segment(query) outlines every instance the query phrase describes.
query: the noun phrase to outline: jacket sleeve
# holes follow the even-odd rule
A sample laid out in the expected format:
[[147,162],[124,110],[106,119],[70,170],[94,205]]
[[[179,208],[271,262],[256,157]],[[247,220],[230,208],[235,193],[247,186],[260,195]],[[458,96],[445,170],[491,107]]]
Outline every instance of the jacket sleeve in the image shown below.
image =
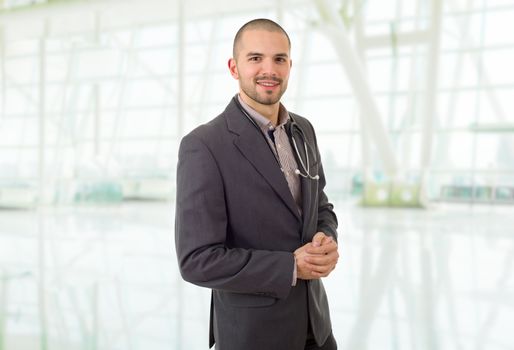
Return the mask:
[[246,293],[284,298],[290,293],[294,266],[294,257],[291,252],[258,250],[228,247],[226,241],[228,226],[228,216],[238,214],[227,212],[222,174],[214,155],[201,138],[194,134],[190,134],[181,141],[177,170],[175,229],[175,244],[180,272],[185,280],[203,287],[239,293]]
[[338,224],[337,218],[333,210],[333,205],[329,202],[326,194],[323,189],[326,182],[324,173],[322,165],[320,160],[319,167],[319,176],[318,203],[318,215],[317,230],[322,232],[333,237],[337,242],[338,236],[337,230]]
[[313,136],[315,148],[316,156],[319,161],[318,166],[318,173],[319,177],[318,184],[318,211],[317,232],[321,231],[328,235],[331,235],[337,242],[338,236],[337,230],[338,224],[337,217],[333,209],[333,204],[329,202],[328,198],[324,191],[326,180],[316,137],[315,131],[312,125],[308,122],[310,128]]

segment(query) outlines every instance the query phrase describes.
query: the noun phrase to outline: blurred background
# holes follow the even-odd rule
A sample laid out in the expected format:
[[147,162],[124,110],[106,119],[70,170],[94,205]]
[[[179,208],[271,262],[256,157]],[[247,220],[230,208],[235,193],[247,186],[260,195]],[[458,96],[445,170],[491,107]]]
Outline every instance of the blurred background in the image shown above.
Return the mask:
[[217,0],[0,0],[0,350],[113,350],[208,349],[209,291],[184,283],[177,271],[173,238],[175,175],[178,142],[186,132],[220,114],[239,87],[226,68],[234,35],[241,25],[253,18],[266,17],[280,22],[291,37],[293,69],[283,102],[288,109],[309,118],[316,128],[328,183],[326,191],[340,219],[340,263],[326,282],[336,340],[341,350],[392,349],[514,349],[514,107],[514,0]]

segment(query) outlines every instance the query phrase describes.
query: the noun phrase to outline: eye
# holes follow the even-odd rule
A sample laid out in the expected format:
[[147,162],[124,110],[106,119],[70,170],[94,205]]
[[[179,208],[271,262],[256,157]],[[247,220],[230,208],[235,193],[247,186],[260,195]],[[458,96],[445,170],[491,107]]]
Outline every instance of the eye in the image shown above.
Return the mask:
[[285,63],[286,61],[287,60],[283,57],[278,57],[274,60],[277,62],[281,63]]
[[261,59],[260,58],[259,56],[251,56],[250,58],[249,56],[249,61],[256,62],[257,62]]

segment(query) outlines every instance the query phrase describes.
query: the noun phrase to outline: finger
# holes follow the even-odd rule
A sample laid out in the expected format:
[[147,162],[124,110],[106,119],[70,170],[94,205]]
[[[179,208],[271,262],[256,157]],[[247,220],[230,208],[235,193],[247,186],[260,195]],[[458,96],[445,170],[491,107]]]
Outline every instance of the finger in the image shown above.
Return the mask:
[[337,259],[329,259],[320,264],[312,263],[305,263],[305,269],[306,269],[323,273],[329,271],[333,269],[337,263]]
[[313,277],[318,278],[326,277],[330,275],[331,273],[335,268],[335,267],[326,272],[322,273],[314,271],[311,274]]
[[318,247],[322,245],[323,239],[326,237],[324,233],[322,232],[317,232],[314,236],[312,240],[312,244],[314,247]]
[[333,241],[328,244],[325,244],[318,247],[310,246],[306,247],[306,252],[310,254],[328,254],[332,252],[337,251],[338,247],[336,243]]
[[316,270],[318,271],[321,269],[330,268],[334,269],[338,262],[339,256],[337,253],[333,254],[320,256],[313,256],[305,257],[304,260],[304,264],[310,269]]
[[309,272],[309,273],[314,271],[321,272],[325,272],[331,266],[329,265],[316,265],[308,263],[301,263],[303,264],[299,265],[299,269],[303,271]]
[[320,266],[315,265],[311,270],[311,271],[323,274],[324,273],[328,273],[335,269],[336,263],[329,263],[331,264],[323,265],[318,265]]
[[333,254],[329,255],[327,255],[311,256],[305,257],[305,261],[310,264],[318,266],[327,265],[331,264],[335,262],[337,258],[337,256]]
[[327,274],[323,273],[313,272],[312,273],[311,275],[316,278],[319,278],[326,277],[330,274],[326,273]]
[[330,236],[326,236],[323,238],[322,245],[329,244],[333,241],[333,238]]
[[319,275],[320,273],[324,277],[328,276],[334,269],[335,271],[336,265],[337,264],[332,264],[328,266],[327,266],[322,269],[313,270],[314,273],[315,271],[315,275]]
[[325,254],[327,247],[322,245],[320,246],[315,246],[314,243],[309,246],[306,247],[305,251],[309,254]]
[[332,267],[331,266],[327,266],[328,267],[319,268],[314,270],[313,269],[311,273],[313,276],[322,277],[326,277],[332,271]]

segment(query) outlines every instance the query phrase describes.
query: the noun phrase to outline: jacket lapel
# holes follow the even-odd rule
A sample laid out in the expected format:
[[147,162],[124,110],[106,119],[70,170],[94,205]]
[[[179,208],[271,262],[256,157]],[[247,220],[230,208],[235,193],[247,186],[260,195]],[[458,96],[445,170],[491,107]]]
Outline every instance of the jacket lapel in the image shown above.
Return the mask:
[[312,208],[311,210],[312,198],[311,199],[312,191],[312,187],[311,185],[313,180],[307,179],[306,179],[302,177],[301,181],[302,195],[302,204],[304,216],[302,232],[303,236],[306,232],[307,227],[309,224],[309,220],[306,218],[310,215]]
[[226,110],[227,128],[233,133],[237,135],[234,140],[234,144],[248,161],[252,164],[255,169],[268,183],[294,215],[300,220],[300,216],[293,198],[279,164],[261,131],[256,128],[239,109],[235,101],[231,101]]
[[[302,195],[302,204],[303,222],[302,235],[306,233],[307,227],[309,224],[308,216],[309,218],[312,208],[312,202],[313,204],[312,195],[312,182],[313,180],[300,176],[301,187]],[[302,160],[306,160],[305,148],[303,147],[304,140],[296,133],[293,135],[288,131],[291,146],[297,165],[298,169],[304,174],[305,173],[302,166],[299,157],[300,154]],[[296,143],[296,148],[292,141],[293,136]]]

